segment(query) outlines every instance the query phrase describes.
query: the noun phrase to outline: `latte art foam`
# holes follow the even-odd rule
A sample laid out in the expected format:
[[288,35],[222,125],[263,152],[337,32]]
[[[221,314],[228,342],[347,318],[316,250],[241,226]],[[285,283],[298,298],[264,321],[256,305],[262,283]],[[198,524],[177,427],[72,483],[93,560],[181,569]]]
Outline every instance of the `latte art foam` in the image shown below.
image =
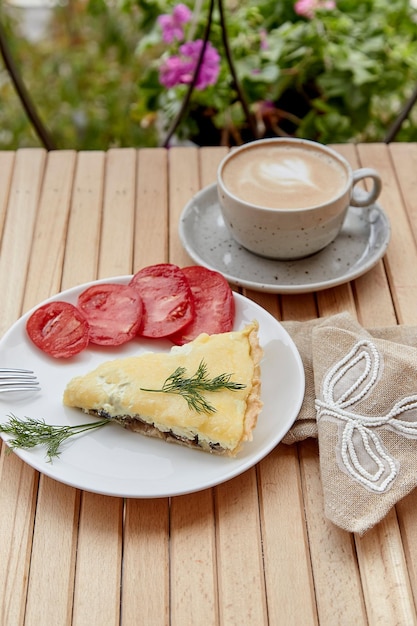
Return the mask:
[[289,157],[288,159],[284,159],[282,163],[266,163],[262,162],[258,164],[254,164],[254,167],[249,170],[247,175],[252,176],[251,184],[258,184],[258,180],[264,186],[275,188],[276,182],[278,179],[281,185],[288,187],[294,187],[300,184],[312,187],[317,189],[317,185],[312,178],[312,173],[305,161],[296,157]]
[[346,186],[347,179],[344,167],[323,152],[307,148],[281,146],[283,147],[261,146],[248,149],[239,153],[227,162],[223,171],[224,183],[231,193],[249,203],[269,208],[306,208],[319,205],[338,196]]

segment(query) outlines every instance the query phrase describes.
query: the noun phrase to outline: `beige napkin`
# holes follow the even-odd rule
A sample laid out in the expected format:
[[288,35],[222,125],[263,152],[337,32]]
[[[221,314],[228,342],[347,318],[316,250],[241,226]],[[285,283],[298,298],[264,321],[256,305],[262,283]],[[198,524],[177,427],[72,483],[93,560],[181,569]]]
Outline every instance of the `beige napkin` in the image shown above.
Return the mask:
[[318,437],[320,461],[326,516],[333,522],[347,531],[363,533],[383,518],[394,505],[417,485],[417,327],[400,326],[365,330],[348,313],[306,322],[284,322],[283,324],[296,343],[304,364],[306,379],[306,393],[300,413],[294,425],[285,438],[284,443],[291,443],[310,437]]

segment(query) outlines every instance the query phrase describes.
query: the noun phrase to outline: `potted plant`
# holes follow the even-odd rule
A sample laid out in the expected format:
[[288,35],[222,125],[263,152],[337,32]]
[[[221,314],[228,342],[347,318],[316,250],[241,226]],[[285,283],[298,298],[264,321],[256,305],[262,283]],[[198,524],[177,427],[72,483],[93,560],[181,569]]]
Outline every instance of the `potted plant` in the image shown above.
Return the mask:
[[[142,28],[147,31],[138,44],[137,61],[144,69],[139,85],[136,113],[143,127],[153,127],[161,141],[181,112],[182,116],[175,129],[175,140],[205,144],[238,144],[257,136],[286,135],[299,136],[325,142],[380,141],[417,82],[417,44],[416,11],[408,0],[300,0],[293,2],[262,0],[255,2],[228,0],[213,2],[206,0],[178,3],[169,0],[139,1],[138,5],[147,16]],[[208,20],[211,20],[205,53],[198,75],[193,75],[207,30]],[[412,119],[408,122],[408,140],[417,138],[415,125]],[[192,79],[196,82],[189,94]]]

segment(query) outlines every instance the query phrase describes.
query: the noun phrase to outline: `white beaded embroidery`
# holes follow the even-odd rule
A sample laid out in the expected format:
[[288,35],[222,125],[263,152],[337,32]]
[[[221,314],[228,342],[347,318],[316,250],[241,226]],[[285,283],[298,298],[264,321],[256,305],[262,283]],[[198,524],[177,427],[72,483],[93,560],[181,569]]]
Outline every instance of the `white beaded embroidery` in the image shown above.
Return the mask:
[[[316,399],[317,420],[327,417],[345,422],[341,438],[340,458],[345,470],[354,479],[373,492],[382,493],[389,489],[398,474],[399,464],[386,450],[374,428],[384,426],[411,438],[417,438],[417,422],[412,420],[401,420],[397,418],[404,413],[417,409],[417,395],[408,396],[398,401],[385,416],[368,416],[358,414],[348,409],[371,393],[380,373],[381,359],[376,347],[370,340],[363,340],[358,342],[348,354],[331,368],[323,380],[322,391],[322,399]],[[361,372],[346,389],[348,373],[353,374],[353,368],[362,366]],[[373,468],[371,472],[365,466],[365,461]],[[336,392],[337,384],[339,389],[339,396]]]

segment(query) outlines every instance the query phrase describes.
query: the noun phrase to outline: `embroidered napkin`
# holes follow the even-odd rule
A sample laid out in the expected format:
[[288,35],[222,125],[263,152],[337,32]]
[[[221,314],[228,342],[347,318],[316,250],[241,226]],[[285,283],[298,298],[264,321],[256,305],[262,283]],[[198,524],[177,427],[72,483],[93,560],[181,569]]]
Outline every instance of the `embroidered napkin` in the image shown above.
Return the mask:
[[340,527],[352,532],[363,533],[383,518],[394,505],[417,485],[417,327],[393,327],[365,330],[347,313],[308,322],[287,322],[283,324],[295,341],[304,363],[306,378],[306,393],[299,416],[283,442],[290,443],[309,437],[318,437],[321,470],[326,516]]

